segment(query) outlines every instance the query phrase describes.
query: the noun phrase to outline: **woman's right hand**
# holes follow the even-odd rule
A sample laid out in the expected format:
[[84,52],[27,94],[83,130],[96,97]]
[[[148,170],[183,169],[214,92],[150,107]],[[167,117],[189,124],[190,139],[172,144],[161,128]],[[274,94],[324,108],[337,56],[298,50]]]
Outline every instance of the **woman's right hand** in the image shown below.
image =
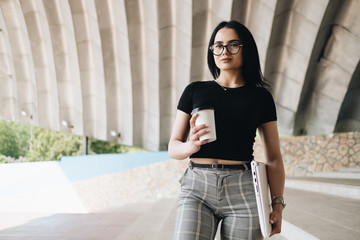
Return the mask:
[[198,114],[196,113],[190,118],[190,122],[189,141],[187,142],[190,146],[190,150],[191,154],[195,153],[200,150],[201,145],[205,144],[210,140],[208,139],[204,140],[200,140],[200,137],[210,132],[210,131],[209,127],[205,124],[204,124],[197,126],[195,124],[196,118],[197,120]]
[[181,160],[185,159],[189,157],[193,154],[199,151],[201,146],[210,140],[205,140],[201,141],[199,138],[205,134],[209,132],[209,128],[204,124],[199,126],[195,126],[195,121],[198,116],[198,114],[191,115],[180,110],[177,110],[177,112],[172,132],[170,139],[169,144],[168,152],[171,158]]

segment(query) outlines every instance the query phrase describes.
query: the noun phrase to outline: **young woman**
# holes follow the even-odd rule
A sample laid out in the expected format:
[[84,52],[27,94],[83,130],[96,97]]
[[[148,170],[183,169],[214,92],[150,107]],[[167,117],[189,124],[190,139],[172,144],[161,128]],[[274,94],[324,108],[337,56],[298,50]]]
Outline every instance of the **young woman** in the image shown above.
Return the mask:
[[[270,217],[270,222],[273,227],[271,235],[281,232],[282,212],[284,206],[283,195],[285,174],[280,150],[275,105],[271,94],[264,88],[266,84],[261,72],[256,44],[249,30],[237,21],[222,22],[215,28],[209,41],[208,58],[208,66],[215,80],[207,81],[193,82],[186,87],[179,101],[177,113],[169,145],[169,153],[172,158],[181,160],[190,157],[189,167],[180,181],[181,186],[174,239],[179,240],[213,240],[215,236],[219,222],[221,221],[221,239],[262,239],[257,210],[255,194],[253,187],[250,163],[253,159],[253,145],[257,129],[262,140],[268,168],[268,177],[273,203],[273,211]],[[209,132],[209,128],[205,125],[195,126],[196,114],[191,115],[192,109],[209,105],[215,109],[215,118],[217,141],[210,142],[198,139]]]

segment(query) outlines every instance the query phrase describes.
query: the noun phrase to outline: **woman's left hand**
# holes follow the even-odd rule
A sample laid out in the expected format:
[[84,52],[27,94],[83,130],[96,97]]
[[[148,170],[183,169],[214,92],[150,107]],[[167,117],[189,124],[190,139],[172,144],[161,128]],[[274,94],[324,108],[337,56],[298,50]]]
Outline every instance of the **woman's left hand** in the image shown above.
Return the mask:
[[281,204],[276,204],[273,206],[273,210],[271,214],[270,215],[270,222],[272,225],[272,231],[270,235],[271,236],[275,234],[277,234],[281,232],[282,219],[282,215],[283,207]]

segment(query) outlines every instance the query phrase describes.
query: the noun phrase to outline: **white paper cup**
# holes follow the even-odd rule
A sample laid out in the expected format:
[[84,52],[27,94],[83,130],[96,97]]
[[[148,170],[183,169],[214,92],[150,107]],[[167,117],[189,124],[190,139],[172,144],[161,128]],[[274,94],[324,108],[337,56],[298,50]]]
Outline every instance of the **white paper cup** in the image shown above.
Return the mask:
[[208,143],[216,140],[216,129],[215,122],[214,109],[210,107],[202,107],[200,108],[196,108],[191,112],[191,116],[192,115],[196,113],[198,114],[198,116],[195,121],[195,125],[197,126],[200,125],[205,124],[209,127],[210,131],[210,132],[204,135],[199,138],[201,141],[204,140],[209,139]]

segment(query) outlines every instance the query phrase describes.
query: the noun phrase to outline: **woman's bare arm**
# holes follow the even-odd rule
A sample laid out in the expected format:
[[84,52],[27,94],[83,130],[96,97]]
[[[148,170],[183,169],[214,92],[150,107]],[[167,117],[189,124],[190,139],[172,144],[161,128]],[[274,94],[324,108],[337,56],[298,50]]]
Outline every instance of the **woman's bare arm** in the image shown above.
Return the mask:
[[[200,149],[201,145],[207,143],[208,140],[200,141],[199,137],[205,134],[209,131],[206,125],[195,126],[195,121],[197,117],[197,114],[194,114],[192,117],[188,114],[182,111],[177,110],[177,112],[172,132],[169,143],[169,147],[168,152],[170,156],[174,159],[182,160],[187,158],[191,155],[196,152]],[[189,134],[189,142],[187,140]]]
[[[273,122],[268,122],[261,125],[258,130],[263,144],[267,167],[268,178],[270,189],[272,199],[276,197],[282,197],[284,192],[285,174],[283,162],[280,149],[280,145],[279,138],[276,121],[271,121]],[[273,229],[271,235],[281,232],[282,208],[283,210],[282,204],[277,204],[273,206],[273,211],[270,217],[270,221],[273,225]]]

